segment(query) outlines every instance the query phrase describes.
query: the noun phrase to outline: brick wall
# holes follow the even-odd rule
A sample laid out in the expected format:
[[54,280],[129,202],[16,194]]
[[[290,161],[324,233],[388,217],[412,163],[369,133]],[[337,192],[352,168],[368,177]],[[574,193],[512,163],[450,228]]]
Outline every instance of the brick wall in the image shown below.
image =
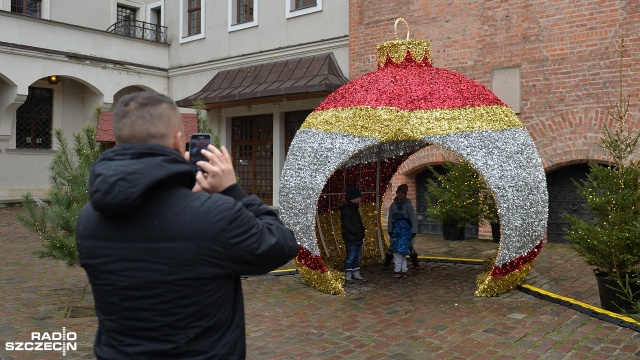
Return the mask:
[[[394,22],[397,17],[404,17],[410,25],[411,37],[430,41],[433,65],[453,70],[489,87],[492,69],[515,66],[521,66],[521,119],[529,131],[543,160],[545,171],[550,172],[568,165],[585,162],[590,159],[607,162],[598,144],[604,123],[611,123],[606,109],[618,99],[620,39],[625,38],[625,54],[622,83],[626,93],[631,95],[631,125],[636,130],[640,129],[638,98],[640,83],[640,1],[591,0],[587,1],[560,0],[548,1],[514,0],[510,1],[492,0],[350,0],[350,75],[354,78],[376,69],[375,45],[395,39]],[[410,185],[410,192],[415,198],[415,175],[424,169],[425,164],[441,162],[442,158],[433,149],[424,149],[404,164],[392,181],[392,190],[402,181]],[[405,25],[398,24],[398,37],[403,40],[406,36]]]

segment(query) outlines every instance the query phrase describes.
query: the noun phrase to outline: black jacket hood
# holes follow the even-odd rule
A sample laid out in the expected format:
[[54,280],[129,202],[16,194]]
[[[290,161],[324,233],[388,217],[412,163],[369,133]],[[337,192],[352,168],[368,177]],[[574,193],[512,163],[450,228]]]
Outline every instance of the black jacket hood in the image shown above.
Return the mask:
[[140,203],[147,191],[162,182],[169,181],[191,189],[195,184],[195,170],[178,152],[165,146],[155,145],[121,144],[103,153],[90,168],[89,189],[89,199],[92,207],[97,211],[107,215],[122,215],[134,211]]

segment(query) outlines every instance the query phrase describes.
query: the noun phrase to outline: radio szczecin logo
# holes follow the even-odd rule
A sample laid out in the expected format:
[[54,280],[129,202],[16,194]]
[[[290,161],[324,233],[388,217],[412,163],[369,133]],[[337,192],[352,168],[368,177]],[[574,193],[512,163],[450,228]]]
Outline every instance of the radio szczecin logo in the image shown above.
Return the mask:
[[65,356],[68,351],[77,350],[77,334],[74,332],[67,332],[66,327],[62,327],[62,332],[31,332],[31,339],[28,341],[23,341],[5,342],[5,351],[62,351],[62,355]]

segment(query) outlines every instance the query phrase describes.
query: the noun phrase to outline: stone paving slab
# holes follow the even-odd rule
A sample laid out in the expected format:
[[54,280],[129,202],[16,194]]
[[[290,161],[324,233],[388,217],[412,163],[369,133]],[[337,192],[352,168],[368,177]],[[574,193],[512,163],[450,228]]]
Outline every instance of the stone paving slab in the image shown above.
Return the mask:
[[[362,269],[368,282],[346,285],[346,296],[327,295],[304,285],[299,275],[250,277],[243,281],[247,321],[248,359],[597,359],[640,359],[640,333],[525,294],[516,290],[491,298],[475,297],[475,278],[484,269],[479,265],[425,262],[422,270],[403,280],[394,279],[391,272],[372,266]],[[84,271],[49,259],[39,259],[31,254],[40,245],[37,236],[22,228],[14,218],[21,208],[0,208],[0,359],[93,359],[92,346],[97,320],[85,311],[77,311],[83,317],[67,318],[69,310],[90,308],[93,302]],[[578,259],[571,247],[563,244],[545,244],[525,282],[552,292],[598,306],[597,288],[591,269]],[[433,236],[418,235],[416,246],[421,255],[436,256],[486,258],[496,251],[498,245],[486,240],[469,239],[457,242],[445,241]],[[77,349],[64,355],[55,351],[30,352],[6,351],[6,342],[29,341],[31,332],[57,332],[63,327],[77,334]]]

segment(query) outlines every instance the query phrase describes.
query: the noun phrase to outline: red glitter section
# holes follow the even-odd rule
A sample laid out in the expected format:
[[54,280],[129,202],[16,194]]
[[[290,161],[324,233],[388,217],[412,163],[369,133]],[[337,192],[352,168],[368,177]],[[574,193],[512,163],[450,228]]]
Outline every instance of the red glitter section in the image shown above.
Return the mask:
[[398,64],[390,62],[376,70],[351,81],[329,95],[314,111],[321,111],[336,108],[346,108],[356,106],[381,107],[389,107],[406,110],[451,109],[482,106],[503,105],[505,104],[488,89],[482,85],[462,75],[450,70],[428,66],[423,62],[409,61],[408,59]]
[[499,278],[515,271],[521,268],[525,265],[531,262],[536,258],[540,251],[542,247],[542,240],[531,250],[525,255],[517,257],[516,259],[499,267],[495,266],[491,271],[490,276],[494,278]]
[[314,255],[309,251],[305,248],[299,245],[299,251],[295,259],[304,266],[312,270],[316,270],[322,273],[330,272],[326,266],[322,260],[320,256]]
[[404,63],[414,64],[415,65],[422,66],[431,67],[432,65],[429,60],[427,51],[425,52],[421,60],[416,60],[413,56],[410,51],[407,51],[405,58],[400,64],[396,64],[387,52],[384,65],[379,65],[378,68],[386,66],[405,66]]

